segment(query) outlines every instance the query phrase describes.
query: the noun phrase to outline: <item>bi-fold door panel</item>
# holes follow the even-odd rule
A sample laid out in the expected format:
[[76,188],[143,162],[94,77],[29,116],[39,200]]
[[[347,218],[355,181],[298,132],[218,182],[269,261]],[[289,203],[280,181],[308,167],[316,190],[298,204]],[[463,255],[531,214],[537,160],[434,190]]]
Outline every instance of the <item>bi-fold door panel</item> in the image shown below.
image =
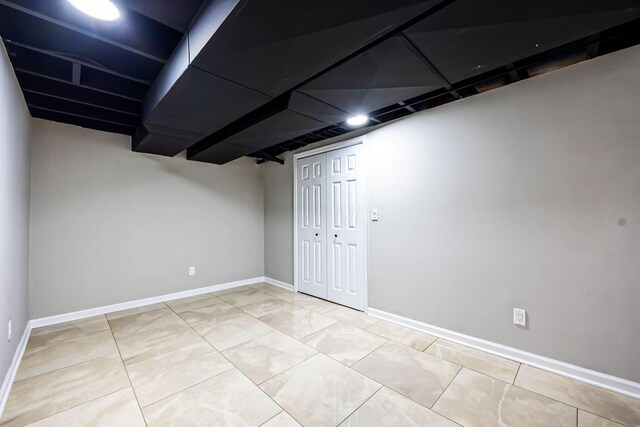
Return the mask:
[[328,253],[327,262],[328,300],[352,307],[360,310],[364,310],[364,259],[365,253],[364,242],[366,222],[364,218],[364,199],[362,177],[360,169],[363,163],[361,144],[326,153],[327,199],[327,237]]
[[299,160],[297,166],[298,188],[297,202],[298,252],[298,286],[300,291],[308,294],[327,299],[326,264],[326,198],[325,153]]

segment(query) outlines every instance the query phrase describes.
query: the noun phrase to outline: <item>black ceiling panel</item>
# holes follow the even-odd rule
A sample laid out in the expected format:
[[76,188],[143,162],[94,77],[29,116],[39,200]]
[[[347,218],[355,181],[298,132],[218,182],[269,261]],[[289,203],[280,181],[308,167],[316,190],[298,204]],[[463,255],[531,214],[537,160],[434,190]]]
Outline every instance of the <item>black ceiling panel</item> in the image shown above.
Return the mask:
[[66,113],[62,113],[34,107],[29,107],[32,117],[75,125],[87,128],[99,130],[114,133],[130,135],[134,132],[135,128],[132,128],[92,118],[74,115]]
[[206,135],[213,133],[226,124],[231,122],[267,102],[271,98],[226,80],[217,77],[193,67],[188,67],[154,110],[145,115],[145,124],[158,124],[168,127]]
[[[5,0],[5,4],[12,5],[16,8],[56,23],[62,26],[67,26],[83,30],[91,35],[107,39],[115,43],[159,59],[166,60],[182,37],[183,31],[178,31],[135,11],[120,7],[121,18],[116,21],[104,21],[87,19],[85,15],[70,4],[68,0]],[[169,2],[155,0],[160,4],[164,3],[166,8]]]
[[[202,4],[204,0],[178,0],[161,0],[118,0],[118,4],[139,13],[176,30],[182,33],[186,31],[191,21]],[[176,7],[177,3],[179,7]]]
[[45,94],[89,105],[99,106],[103,108],[126,113],[140,117],[142,110],[141,103],[116,96],[106,94],[68,83],[59,82],[25,73],[17,72],[16,75],[23,91],[35,93]]
[[346,112],[333,106],[297,91],[291,91],[288,107],[290,110],[322,122],[326,124],[332,124],[346,120],[348,116]]
[[132,137],[132,147],[133,151],[169,156],[173,156],[190,146],[195,142],[203,138],[203,135],[198,135],[188,132],[183,132],[157,125],[149,128],[141,124],[136,130]]
[[328,67],[433,6],[439,1],[409,0],[326,0],[322,1],[273,0],[269,1],[246,1],[239,5],[202,48],[195,47],[192,56],[192,65],[271,96],[277,96],[298,85]]
[[289,110],[285,110],[273,116],[226,139],[227,142],[243,146],[250,146],[258,150],[306,133],[325,127],[325,123],[313,119],[294,112]]
[[216,144],[205,151],[202,152],[188,158],[190,160],[216,164],[220,165],[250,154],[256,151],[255,149],[249,146],[240,146],[223,141]]
[[163,63],[121,48],[68,28],[50,22],[6,6],[0,3],[0,26],[2,37],[18,43],[61,54],[73,58],[78,58],[83,61],[87,61],[121,74],[147,81],[153,81],[162,67]]
[[516,0],[458,0],[404,32],[409,38],[449,81],[454,83],[593,34],[608,28],[640,17],[640,1],[634,0],[586,1],[582,0],[546,1]]
[[399,37],[392,37],[364,53],[337,67],[300,88],[302,92],[335,106],[351,114],[364,114],[436,89],[443,86],[443,82],[436,76],[419,56],[413,53]]
[[[227,138],[223,141],[207,145],[202,142],[188,149],[188,159],[221,164],[234,159],[230,156],[232,152],[239,153],[235,158],[252,153],[284,141],[327,126],[325,123],[294,112],[288,109],[284,109],[268,118],[257,123]],[[222,143],[227,143],[233,146],[246,147],[245,151],[237,148],[233,150],[228,147],[222,151],[217,146]],[[224,151],[224,155],[221,159],[216,155]]]

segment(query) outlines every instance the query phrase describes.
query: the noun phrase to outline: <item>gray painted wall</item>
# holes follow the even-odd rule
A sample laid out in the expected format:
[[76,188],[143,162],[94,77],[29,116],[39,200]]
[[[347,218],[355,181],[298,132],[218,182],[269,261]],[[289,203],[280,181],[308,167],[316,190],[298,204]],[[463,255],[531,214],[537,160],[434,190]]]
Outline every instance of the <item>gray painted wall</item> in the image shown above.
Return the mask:
[[[368,134],[369,206],[379,208],[380,221],[369,226],[369,306],[396,314],[635,381],[640,381],[640,200],[640,78],[640,47],[635,47],[415,115]],[[265,176],[265,204],[273,214],[265,221],[266,253],[282,249],[283,256],[267,256],[265,270],[280,280],[292,282],[293,272],[289,223],[271,218],[292,207],[291,192],[274,188],[292,181],[291,156],[286,167],[270,165]],[[523,330],[512,324],[512,308],[527,309],[529,326]]]
[[[264,273],[263,186],[259,169],[253,160],[243,159],[221,166],[131,152],[129,137],[33,119],[32,162],[30,315],[36,318],[260,276]],[[188,266],[196,266],[196,276],[188,277]]]
[[265,164],[261,166],[263,176],[264,190],[265,276],[288,283],[293,283],[292,275],[293,251],[293,228],[292,223],[293,207],[293,183],[291,167],[291,154],[287,153],[286,162],[284,166],[271,162]]
[[[4,44],[0,43],[0,383],[4,378],[28,321],[28,246],[29,238],[29,146],[30,116],[6,52]],[[12,320],[12,340],[7,342],[7,323]]]

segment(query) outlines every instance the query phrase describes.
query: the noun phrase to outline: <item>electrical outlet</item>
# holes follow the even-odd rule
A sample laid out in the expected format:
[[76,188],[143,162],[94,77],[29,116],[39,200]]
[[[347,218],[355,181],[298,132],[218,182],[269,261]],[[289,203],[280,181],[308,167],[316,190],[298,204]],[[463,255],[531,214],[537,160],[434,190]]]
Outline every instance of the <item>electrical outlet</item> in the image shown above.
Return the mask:
[[513,311],[513,323],[520,326],[526,326],[526,311],[523,309],[514,308]]
[[188,272],[189,276],[195,276],[196,273],[195,268],[196,267],[191,266],[193,267],[189,267],[189,271]]
[[12,322],[13,321],[9,320],[8,325],[8,340],[10,343],[12,336]]
[[371,221],[378,221],[378,210],[377,208],[373,208],[371,212]]

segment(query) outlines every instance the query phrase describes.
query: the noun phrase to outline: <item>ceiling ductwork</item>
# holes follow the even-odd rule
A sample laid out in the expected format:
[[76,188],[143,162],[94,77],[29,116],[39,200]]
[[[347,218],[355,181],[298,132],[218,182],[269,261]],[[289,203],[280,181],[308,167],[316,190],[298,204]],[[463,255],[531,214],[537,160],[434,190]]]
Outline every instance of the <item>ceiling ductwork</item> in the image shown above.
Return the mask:
[[[143,122],[134,135],[133,146],[134,151],[172,156],[192,146],[188,153],[190,159],[219,163],[223,163],[293,137],[346,120],[348,113],[298,92],[293,89],[438,5],[443,0],[400,0],[392,2],[367,0],[308,2],[289,0],[275,0],[267,2],[244,0],[214,0],[204,5],[170,59],[161,72],[144,99]],[[228,126],[239,134],[231,137],[229,129],[219,132]],[[240,130],[242,123],[249,128]]]
[[0,0],[0,32],[32,116],[132,136],[133,151],[169,156],[185,151],[189,160],[221,164],[243,156],[282,162],[277,156],[321,140],[347,134],[356,128],[347,124],[348,118],[360,115],[369,117],[360,127],[377,125],[420,111],[497,88],[640,43],[640,0],[582,1],[478,0],[268,0],[118,0],[122,18],[112,22],[92,21],[65,0]]

